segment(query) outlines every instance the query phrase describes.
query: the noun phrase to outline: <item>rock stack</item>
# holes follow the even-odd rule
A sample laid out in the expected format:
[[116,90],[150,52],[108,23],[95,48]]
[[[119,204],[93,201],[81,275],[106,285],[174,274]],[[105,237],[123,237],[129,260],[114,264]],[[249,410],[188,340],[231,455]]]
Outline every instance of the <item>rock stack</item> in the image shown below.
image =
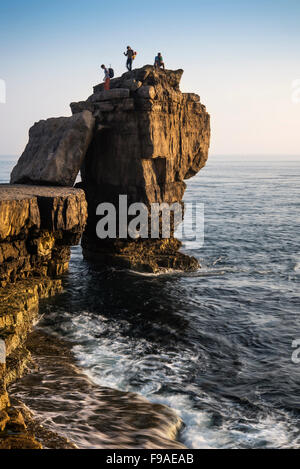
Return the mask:
[[111,264],[148,272],[157,272],[169,269],[194,270],[199,267],[198,262],[180,252],[181,243],[174,238],[175,225],[172,219],[168,238],[162,235],[161,222],[155,240],[152,236],[132,238],[127,231],[120,236],[120,226],[116,226],[116,237],[107,239],[100,238],[95,229],[100,218],[96,211],[99,204],[108,203],[113,204],[116,210],[116,220],[120,220],[119,205],[119,196],[126,196],[127,207],[135,203],[142,203],[147,207],[149,216],[147,227],[154,221],[150,211],[152,204],[181,204],[186,187],[185,180],[195,175],[207,162],[210,139],[210,117],[197,94],[180,92],[179,86],[183,71],[158,70],[150,65],[111,80],[111,90],[104,90],[104,84],[95,86],[93,95],[85,101],[70,104],[74,116],[67,118],[50,119],[37,123],[30,131],[29,142],[11,177],[11,183],[22,183],[73,186],[80,167],[82,178],[80,187],[84,189],[88,204],[88,221],[82,243],[84,256],[94,263]]

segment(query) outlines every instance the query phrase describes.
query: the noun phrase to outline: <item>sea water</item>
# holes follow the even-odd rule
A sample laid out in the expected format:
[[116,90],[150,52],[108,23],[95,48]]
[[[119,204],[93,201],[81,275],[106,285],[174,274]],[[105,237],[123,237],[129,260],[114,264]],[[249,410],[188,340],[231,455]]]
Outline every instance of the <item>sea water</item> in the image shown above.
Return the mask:
[[[80,247],[73,248],[69,274],[64,279],[65,293],[45,302],[42,309],[43,319],[40,325],[48,331],[72,341],[75,354],[82,369],[99,385],[140,393],[151,401],[167,404],[181,416],[186,425],[179,438],[188,448],[300,448],[300,365],[293,360],[293,342],[300,338],[300,216],[300,161],[283,158],[279,160],[221,158],[211,157],[206,167],[195,177],[189,181],[184,201],[205,203],[205,241],[203,247],[189,241],[184,244],[183,251],[198,258],[203,268],[194,273],[176,273],[157,276],[144,276],[131,272],[105,268],[96,272],[83,260]],[[1,160],[0,165],[0,178],[6,182],[12,163]],[[85,447],[93,431],[82,423],[85,433]],[[43,415],[38,403],[28,399],[38,414]],[[67,434],[67,424],[60,423]]]

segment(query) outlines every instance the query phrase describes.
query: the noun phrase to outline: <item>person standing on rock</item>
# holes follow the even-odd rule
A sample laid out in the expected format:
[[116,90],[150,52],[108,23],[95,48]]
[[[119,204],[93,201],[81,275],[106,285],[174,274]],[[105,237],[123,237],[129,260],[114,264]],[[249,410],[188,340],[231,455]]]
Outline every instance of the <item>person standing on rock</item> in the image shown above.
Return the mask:
[[132,71],[132,68],[133,58],[135,54],[133,50],[130,46],[127,46],[127,52],[124,52],[124,55],[128,57],[127,58],[126,66],[128,70],[128,71]]
[[102,64],[101,67],[104,71],[104,90],[110,90],[110,77],[109,70],[104,66],[106,65]]
[[165,65],[163,59],[162,54],[159,52],[157,56],[155,58],[155,62],[154,64],[155,68],[160,69],[161,67],[164,71],[165,69]]

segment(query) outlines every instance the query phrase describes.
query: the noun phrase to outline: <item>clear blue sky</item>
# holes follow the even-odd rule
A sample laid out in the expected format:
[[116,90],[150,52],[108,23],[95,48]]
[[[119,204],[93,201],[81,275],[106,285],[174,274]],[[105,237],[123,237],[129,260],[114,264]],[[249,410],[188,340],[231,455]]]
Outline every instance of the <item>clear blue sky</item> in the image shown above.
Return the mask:
[[0,8],[0,79],[5,80],[7,88],[7,103],[0,105],[0,154],[20,154],[26,144],[29,127],[36,121],[53,116],[70,115],[69,102],[88,98],[93,86],[102,80],[101,63],[111,64],[118,75],[125,71],[125,59],[122,54],[128,44],[138,51],[136,67],[152,62],[157,51],[162,52],[168,68],[183,68],[185,72],[182,82],[182,91],[198,92],[212,117],[212,154],[300,154],[300,104],[293,103],[291,85],[296,79],[300,79],[300,0],[205,0],[153,0],[149,1],[123,0],[105,1],[97,0],[2,0]]

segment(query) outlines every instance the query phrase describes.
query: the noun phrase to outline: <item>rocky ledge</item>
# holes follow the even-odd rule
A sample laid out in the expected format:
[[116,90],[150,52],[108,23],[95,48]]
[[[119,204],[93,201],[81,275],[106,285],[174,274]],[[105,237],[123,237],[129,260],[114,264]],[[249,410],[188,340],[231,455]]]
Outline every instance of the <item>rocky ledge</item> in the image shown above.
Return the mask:
[[68,269],[70,254],[70,246],[78,244],[85,226],[87,215],[87,207],[84,192],[80,189],[5,184],[0,186],[0,286],[4,286],[11,282],[31,276],[52,277],[63,274]]
[[37,442],[32,432],[28,432],[23,413],[18,409],[12,405],[6,388],[13,382],[24,374],[31,359],[31,355],[25,344],[27,339],[28,334],[32,329],[34,321],[38,318],[39,302],[41,298],[54,295],[62,290],[61,279],[46,279],[33,279],[20,281],[13,285],[0,289],[0,329],[1,351],[0,376],[0,449],[37,449],[41,448],[41,444]]
[[[30,361],[30,353],[25,344],[28,336],[38,315],[40,298],[51,296],[63,290],[61,281],[58,277],[67,271],[69,262],[71,245],[78,244],[86,222],[87,210],[84,192],[78,189],[11,185],[0,185],[0,353],[0,449],[40,448],[41,446],[28,429],[24,412],[12,406],[7,391],[7,386],[17,379],[25,372]],[[27,416],[27,422],[31,419]]]

